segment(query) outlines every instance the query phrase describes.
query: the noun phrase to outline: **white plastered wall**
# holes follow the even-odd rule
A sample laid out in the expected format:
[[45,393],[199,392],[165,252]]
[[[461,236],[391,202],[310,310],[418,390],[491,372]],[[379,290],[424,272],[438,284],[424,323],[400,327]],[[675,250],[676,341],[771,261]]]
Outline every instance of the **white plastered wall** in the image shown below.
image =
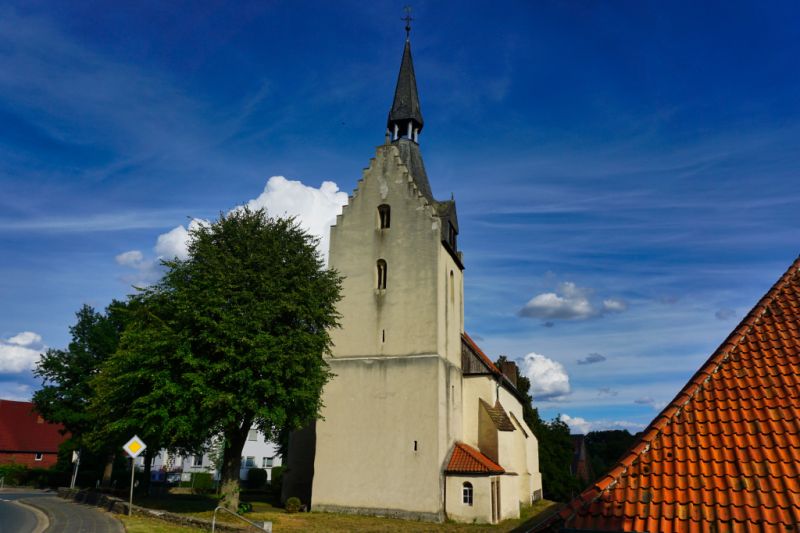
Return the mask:
[[[338,306],[342,327],[331,332],[334,345],[329,362],[335,376],[323,390],[323,419],[316,424],[316,450],[311,509],[344,509],[349,511],[437,519],[443,518],[445,486],[442,466],[453,444],[462,435],[462,384],[460,368],[460,333],[463,328],[463,279],[460,269],[441,243],[441,224],[432,207],[419,193],[393,145],[379,147],[356,190],[331,231],[330,265],[343,275],[343,299]],[[386,261],[388,274],[386,289],[377,288],[377,259]],[[390,228],[381,229],[378,208],[382,203],[390,206]]]

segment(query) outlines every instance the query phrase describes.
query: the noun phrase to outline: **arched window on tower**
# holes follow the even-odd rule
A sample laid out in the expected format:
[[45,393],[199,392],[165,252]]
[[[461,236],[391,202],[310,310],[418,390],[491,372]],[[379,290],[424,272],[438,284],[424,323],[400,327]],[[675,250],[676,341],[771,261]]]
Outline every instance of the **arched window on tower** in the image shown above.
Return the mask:
[[382,204],[378,206],[379,221],[380,229],[386,229],[390,228],[390,206],[386,204]]
[[463,482],[463,504],[471,506],[473,505],[473,485],[469,482]]
[[379,259],[376,266],[377,268],[377,287],[379,290],[386,289],[387,281],[387,264],[385,260]]

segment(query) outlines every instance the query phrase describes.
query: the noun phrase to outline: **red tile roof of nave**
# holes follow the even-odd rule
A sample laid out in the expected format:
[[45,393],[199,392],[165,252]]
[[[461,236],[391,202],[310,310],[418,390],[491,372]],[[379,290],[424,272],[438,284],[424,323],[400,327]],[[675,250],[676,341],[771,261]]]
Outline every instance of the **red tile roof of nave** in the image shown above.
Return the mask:
[[67,437],[60,432],[64,427],[60,424],[52,424],[45,421],[36,413],[33,403],[7,400],[0,400],[0,451],[35,452],[57,452],[59,446]]
[[565,528],[607,531],[796,531],[800,520],[800,264],[799,257],[691,379],[672,402],[660,413],[616,466],[561,511],[560,517]]
[[462,332],[462,336],[468,344],[479,357],[483,363],[487,366],[487,368],[498,376],[502,376],[502,373],[497,367],[491,360],[481,349],[466,332]]
[[445,472],[451,474],[501,474],[505,472],[503,468],[479,451],[471,446],[460,442],[456,442],[449,462]]

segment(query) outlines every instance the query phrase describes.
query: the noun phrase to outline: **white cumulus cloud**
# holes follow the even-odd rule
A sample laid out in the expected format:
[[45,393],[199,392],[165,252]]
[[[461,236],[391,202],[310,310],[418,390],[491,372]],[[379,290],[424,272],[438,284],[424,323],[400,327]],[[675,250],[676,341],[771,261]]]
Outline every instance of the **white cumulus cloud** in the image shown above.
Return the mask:
[[581,320],[599,316],[609,313],[618,313],[627,310],[627,305],[623,300],[611,298],[604,299],[599,305],[593,302],[591,298],[594,292],[591,288],[578,287],[574,282],[567,281],[560,284],[555,292],[547,292],[539,294],[530,299],[519,312],[519,316],[549,320],[557,319],[572,320]]
[[592,424],[584,418],[580,417],[572,417],[566,414],[561,414],[560,419],[570,427],[571,433],[576,434],[586,434],[590,432],[592,428]]
[[[267,182],[263,191],[255,198],[245,204],[252,209],[264,208],[269,216],[285,217],[294,216],[302,228],[319,239],[318,250],[327,265],[330,226],[334,224],[339,213],[348,200],[348,193],[341,192],[335,182],[326,181],[318,188],[308,186],[299,181],[289,180],[282,176],[272,176]],[[139,250],[127,251],[116,256],[117,263],[137,270],[137,275],[124,280],[139,285],[152,283],[160,277],[159,261],[163,259],[187,259],[190,234],[192,230],[202,225],[209,224],[207,220],[195,218],[190,221],[188,225],[179,225],[167,232],[159,235],[153,249],[156,256],[147,260]]]
[[603,311],[608,313],[615,312],[622,312],[627,309],[627,305],[624,301],[617,299],[610,298],[603,301]]
[[131,251],[124,252],[116,256],[115,259],[118,264],[123,266],[127,266],[133,268],[139,268],[144,260],[144,257],[141,251],[137,250],[129,250]]
[[188,249],[190,232],[198,228],[202,225],[207,225],[208,221],[196,218],[191,220],[188,226],[179,225],[166,233],[159,235],[154,249],[156,253],[161,258],[170,260],[176,258],[183,260],[188,259]]
[[554,399],[566,395],[570,393],[570,388],[569,377],[564,366],[560,363],[549,358],[543,355],[531,352],[525,356],[522,365],[522,373],[531,380],[531,394],[535,400]]
[[262,193],[256,198],[249,201],[246,206],[256,209],[264,207],[270,216],[294,216],[305,230],[320,239],[318,249],[327,262],[330,226],[334,224],[338,215],[348,199],[347,193],[340,191],[336,183],[329,181],[323,182],[319,188],[310,187],[299,181],[289,180],[282,176],[273,176],[268,181]]
[[42,343],[42,337],[38,334],[29,331],[25,331],[6,339],[0,339],[0,373],[17,373],[33,369],[46,347]]

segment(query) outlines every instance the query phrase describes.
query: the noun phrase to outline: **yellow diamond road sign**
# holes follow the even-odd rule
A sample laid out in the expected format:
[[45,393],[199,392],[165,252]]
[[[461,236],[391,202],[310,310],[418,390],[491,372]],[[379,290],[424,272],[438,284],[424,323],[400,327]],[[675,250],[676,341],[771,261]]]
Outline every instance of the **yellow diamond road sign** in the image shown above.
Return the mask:
[[123,447],[125,451],[131,458],[135,458],[139,456],[146,448],[146,444],[137,436],[132,437]]

